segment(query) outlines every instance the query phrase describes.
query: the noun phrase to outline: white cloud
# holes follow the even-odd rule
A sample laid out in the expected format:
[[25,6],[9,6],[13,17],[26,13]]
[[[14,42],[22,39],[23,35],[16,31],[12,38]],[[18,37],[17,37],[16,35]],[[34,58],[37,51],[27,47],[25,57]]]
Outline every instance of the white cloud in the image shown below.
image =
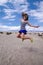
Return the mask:
[[[13,21],[15,19],[16,15],[12,15],[12,13],[18,12],[16,13],[27,12],[30,16],[34,16],[39,22],[43,22],[43,1],[38,2],[38,1],[34,3],[33,4],[37,6],[37,9],[35,10],[36,9],[32,10],[32,8],[29,12],[28,10],[28,6],[31,5],[26,1],[28,0],[0,0],[0,4],[3,4],[3,6],[7,7],[7,9],[4,9],[4,11],[6,14],[6,16],[2,18],[4,19],[8,19]],[[15,9],[11,9],[6,5],[3,3],[5,3],[7,2],[11,2],[13,4],[14,8]],[[23,5],[20,5],[21,4]]]
[[[16,17],[16,15],[12,16],[14,15],[11,14],[17,12],[15,13],[27,12],[28,10],[29,2],[28,4],[27,0],[1,0],[5,2],[1,2],[0,0],[0,3],[3,3],[1,4],[7,8],[8,9],[4,9],[4,13],[5,11],[6,16],[5,16],[1,19],[8,19]],[[10,7],[4,4],[7,2],[9,2],[13,4],[14,8],[15,9],[8,8]],[[23,5],[20,5],[21,4]]]
[[34,8],[34,10],[30,10],[29,13],[30,15],[35,17],[39,22],[43,22],[43,1],[41,1],[39,2],[32,3],[37,6],[37,7],[36,11]]
[[[10,31],[14,30],[14,31],[18,30],[19,31],[20,30],[20,26],[12,26],[0,25],[0,31]],[[26,25],[26,30],[29,31],[43,31],[43,27],[35,28],[27,26]]]
[[5,3],[9,1],[7,0],[0,0],[0,5],[4,4]]
[[5,19],[10,19],[8,20],[13,19],[14,20],[16,16],[17,15],[13,15],[11,14],[15,11],[11,9],[4,9],[4,11],[6,14],[7,15],[2,18]]
[[[10,18],[9,21],[15,21],[17,19],[13,18]],[[11,22],[10,24],[12,24]]]
[[8,15],[2,18],[5,19],[13,19],[14,21],[15,17],[15,16]]
[[13,31],[18,30],[20,29],[20,26],[12,26],[0,25],[0,31],[6,31],[15,30]]
[[43,31],[43,27],[39,27],[38,29],[36,28],[37,31]]
[[29,11],[28,10],[28,6],[27,5],[24,5],[16,7],[16,9],[14,11],[18,13],[25,12]]
[[37,28],[26,26],[27,31],[43,31],[43,26],[38,28]]
[[31,16],[39,17],[38,18],[38,19],[43,18],[43,12],[40,12],[36,10],[31,10],[30,12]]
[[16,0],[13,2],[19,4],[17,3],[21,4],[24,4],[25,2],[25,0]]
[[38,6],[39,6],[39,1],[37,1],[32,4]]
[[7,13],[13,13],[14,11],[14,9],[5,9],[3,10]]
[[[9,0],[9,2],[13,3],[14,9],[15,7],[14,12],[21,13],[19,12],[27,11],[28,10],[29,2],[28,4],[27,0]],[[20,5],[21,4],[23,5]]]
[[15,4],[15,5],[18,4],[28,4],[27,0],[9,0],[9,2],[11,2]]

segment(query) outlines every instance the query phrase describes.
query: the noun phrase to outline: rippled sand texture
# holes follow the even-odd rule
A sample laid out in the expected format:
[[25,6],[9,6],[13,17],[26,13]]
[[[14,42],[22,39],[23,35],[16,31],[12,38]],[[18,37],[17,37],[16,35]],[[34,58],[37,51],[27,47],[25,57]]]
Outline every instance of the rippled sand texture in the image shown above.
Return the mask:
[[30,41],[31,40],[24,40],[24,42],[21,41],[23,40],[16,38],[16,34],[14,33],[10,34],[4,33],[0,33],[0,65],[43,65],[43,37],[39,36],[37,35],[39,34],[30,34],[32,35],[29,34],[27,35],[33,37],[34,40],[32,44]]

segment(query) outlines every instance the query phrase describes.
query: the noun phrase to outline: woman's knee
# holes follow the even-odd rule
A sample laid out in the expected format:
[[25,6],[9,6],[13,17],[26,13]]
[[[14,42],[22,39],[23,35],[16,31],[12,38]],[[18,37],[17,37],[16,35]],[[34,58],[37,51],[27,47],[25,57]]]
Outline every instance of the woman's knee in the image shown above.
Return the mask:
[[21,34],[21,38],[24,38],[24,34],[25,33]]
[[20,34],[17,34],[17,38],[21,37],[20,36]]

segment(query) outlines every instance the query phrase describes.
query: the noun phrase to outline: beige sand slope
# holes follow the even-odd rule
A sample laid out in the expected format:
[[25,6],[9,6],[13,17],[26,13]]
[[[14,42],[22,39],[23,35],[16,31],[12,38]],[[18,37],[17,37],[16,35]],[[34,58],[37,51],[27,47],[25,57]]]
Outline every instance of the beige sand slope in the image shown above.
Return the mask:
[[[0,33],[0,65],[43,65],[43,38],[40,37],[36,34],[32,34],[30,35],[34,38],[34,42],[32,44],[29,40],[25,40],[23,43],[21,40],[21,39],[16,38],[16,34],[14,33],[13,33],[9,35],[5,33]],[[28,33],[28,35],[29,35],[29,34]]]

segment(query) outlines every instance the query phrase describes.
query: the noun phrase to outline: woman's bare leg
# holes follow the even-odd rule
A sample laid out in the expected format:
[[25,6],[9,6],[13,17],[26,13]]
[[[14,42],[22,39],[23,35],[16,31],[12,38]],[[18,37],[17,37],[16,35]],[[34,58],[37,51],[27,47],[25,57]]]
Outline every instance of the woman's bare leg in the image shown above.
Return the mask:
[[33,39],[32,38],[27,36],[23,33],[22,34],[18,33],[17,36],[17,38],[21,38],[23,42],[25,39],[29,39],[32,43],[33,41]]
[[20,34],[21,35],[22,34],[18,33],[17,36],[17,38],[21,38]]
[[33,38],[31,37],[25,36],[24,39],[28,39],[32,42],[33,42]]
[[22,32],[21,37],[22,41],[24,41],[24,38],[25,34],[23,33]]
[[23,37],[25,36],[23,32],[21,35],[21,38],[25,38]]
[[25,39],[30,39],[32,38],[25,35],[24,38]]
[[22,40],[29,39],[32,43],[33,41],[33,39],[32,38],[27,36],[26,36],[23,32],[21,36]]

